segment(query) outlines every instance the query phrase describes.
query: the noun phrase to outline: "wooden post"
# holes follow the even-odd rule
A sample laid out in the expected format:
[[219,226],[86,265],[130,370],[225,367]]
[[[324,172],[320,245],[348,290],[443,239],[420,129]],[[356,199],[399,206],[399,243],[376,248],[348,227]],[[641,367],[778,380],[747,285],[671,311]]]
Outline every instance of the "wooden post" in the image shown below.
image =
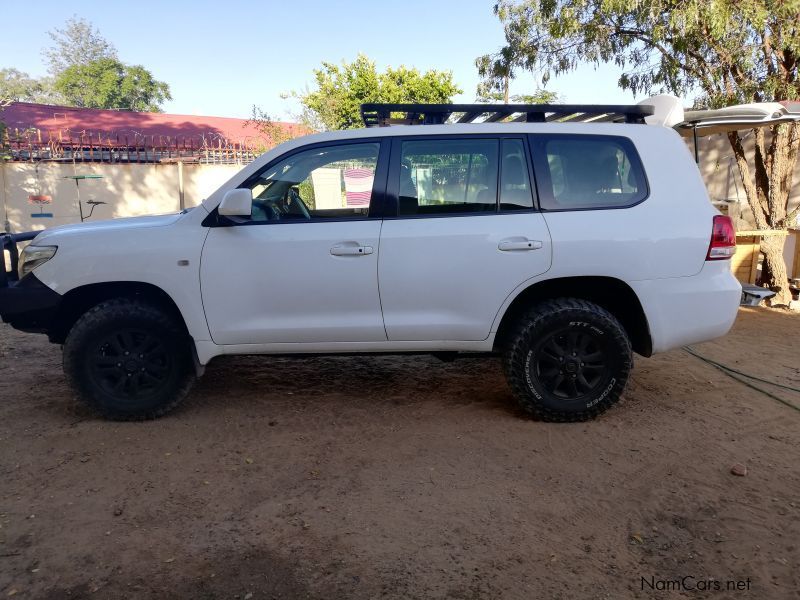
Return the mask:
[[754,241],[752,249],[751,264],[751,269],[748,283],[754,284],[756,280],[760,255],[760,237],[754,235]]

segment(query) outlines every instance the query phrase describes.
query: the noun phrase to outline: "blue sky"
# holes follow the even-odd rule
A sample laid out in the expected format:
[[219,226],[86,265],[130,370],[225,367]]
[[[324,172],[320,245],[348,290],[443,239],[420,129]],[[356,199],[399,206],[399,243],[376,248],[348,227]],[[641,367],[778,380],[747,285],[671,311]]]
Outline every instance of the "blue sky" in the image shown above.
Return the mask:
[[[145,66],[171,87],[173,100],[164,106],[166,112],[248,118],[253,103],[265,109],[272,117],[286,119],[299,112],[295,101],[281,99],[281,93],[304,88],[312,83],[312,71],[324,61],[352,60],[360,51],[376,61],[379,68],[403,64],[424,70],[431,68],[451,70],[464,93],[455,101],[472,102],[478,78],[474,63],[476,56],[496,50],[503,44],[502,26],[492,12],[493,0],[405,0],[401,3],[357,0],[318,1],[176,0],[138,0],[134,3],[109,1],[2,0],[3,33],[0,37],[0,68],[15,67],[34,76],[46,74],[40,51],[51,43],[46,31],[62,25],[72,14],[89,19],[117,48],[121,61]],[[619,70],[612,66],[586,66],[573,73],[551,80],[547,87],[559,93],[566,102],[627,103],[640,99],[616,86]],[[521,75],[512,85],[512,93],[524,93],[536,87],[534,75]]]

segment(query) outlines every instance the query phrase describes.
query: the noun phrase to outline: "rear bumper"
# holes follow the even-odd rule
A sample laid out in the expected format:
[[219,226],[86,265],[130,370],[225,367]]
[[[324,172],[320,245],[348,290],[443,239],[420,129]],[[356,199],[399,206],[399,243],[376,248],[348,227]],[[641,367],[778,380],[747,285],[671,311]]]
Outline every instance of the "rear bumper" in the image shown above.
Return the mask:
[[0,288],[0,319],[17,329],[28,332],[46,332],[60,304],[62,296],[38,280],[34,274],[30,273],[18,282],[11,282]]
[[736,318],[741,298],[741,286],[730,270],[730,261],[707,261],[700,272],[695,276],[630,282],[631,286],[639,297],[648,320],[653,344],[653,353],[662,352],[689,344],[703,342],[723,336],[730,330]]

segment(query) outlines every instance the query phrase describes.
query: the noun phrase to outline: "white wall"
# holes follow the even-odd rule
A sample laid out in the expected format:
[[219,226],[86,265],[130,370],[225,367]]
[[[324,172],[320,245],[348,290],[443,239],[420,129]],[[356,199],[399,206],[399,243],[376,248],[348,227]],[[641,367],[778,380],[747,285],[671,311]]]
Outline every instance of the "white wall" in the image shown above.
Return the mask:
[[[96,220],[138,215],[174,212],[180,209],[179,164],[110,164],[89,163],[76,165],[59,163],[31,163],[9,162],[0,165],[0,206],[2,210],[1,221],[8,221],[11,231],[17,232],[41,229],[80,221],[75,182],[64,177],[76,174],[82,175],[95,174],[103,178],[79,180],[81,198],[84,202],[84,213],[88,214],[87,200],[92,199],[107,203],[96,207],[91,220]],[[242,165],[215,165],[183,164],[183,186],[185,206],[195,206],[239,170]],[[40,212],[39,206],[29,204],[28,195],[48,195],[52,197],[52,204],[40,207],[42,212],[53,212],[53,218],[35,218],[30,214]]]

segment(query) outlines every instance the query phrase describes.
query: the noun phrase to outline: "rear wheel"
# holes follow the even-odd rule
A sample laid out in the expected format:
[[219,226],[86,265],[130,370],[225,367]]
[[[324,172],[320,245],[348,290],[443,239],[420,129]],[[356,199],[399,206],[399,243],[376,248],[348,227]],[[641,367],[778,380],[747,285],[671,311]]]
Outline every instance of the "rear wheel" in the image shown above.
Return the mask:
[[581,421],[593,418],[605,411],[619,399],[627,381],[632,364],[631,346],[625,331],[617,319],[602,307],[587,301],[576,299],[557,299],[543,302],[530,309],[520,320],[504,353],[503,361],[507,378],[517,399],[524,410],[539,419],[547,421]]
[[115,420],[138,420],[158,417],[173,409],[188,393],[195,379],[187,334],[173,318],[158,308],[138,301],[120,298],[101,303],[89,310],[75,323],[64,344],[63,358],[64,370],[71,384],[81,398],[106,417]]

